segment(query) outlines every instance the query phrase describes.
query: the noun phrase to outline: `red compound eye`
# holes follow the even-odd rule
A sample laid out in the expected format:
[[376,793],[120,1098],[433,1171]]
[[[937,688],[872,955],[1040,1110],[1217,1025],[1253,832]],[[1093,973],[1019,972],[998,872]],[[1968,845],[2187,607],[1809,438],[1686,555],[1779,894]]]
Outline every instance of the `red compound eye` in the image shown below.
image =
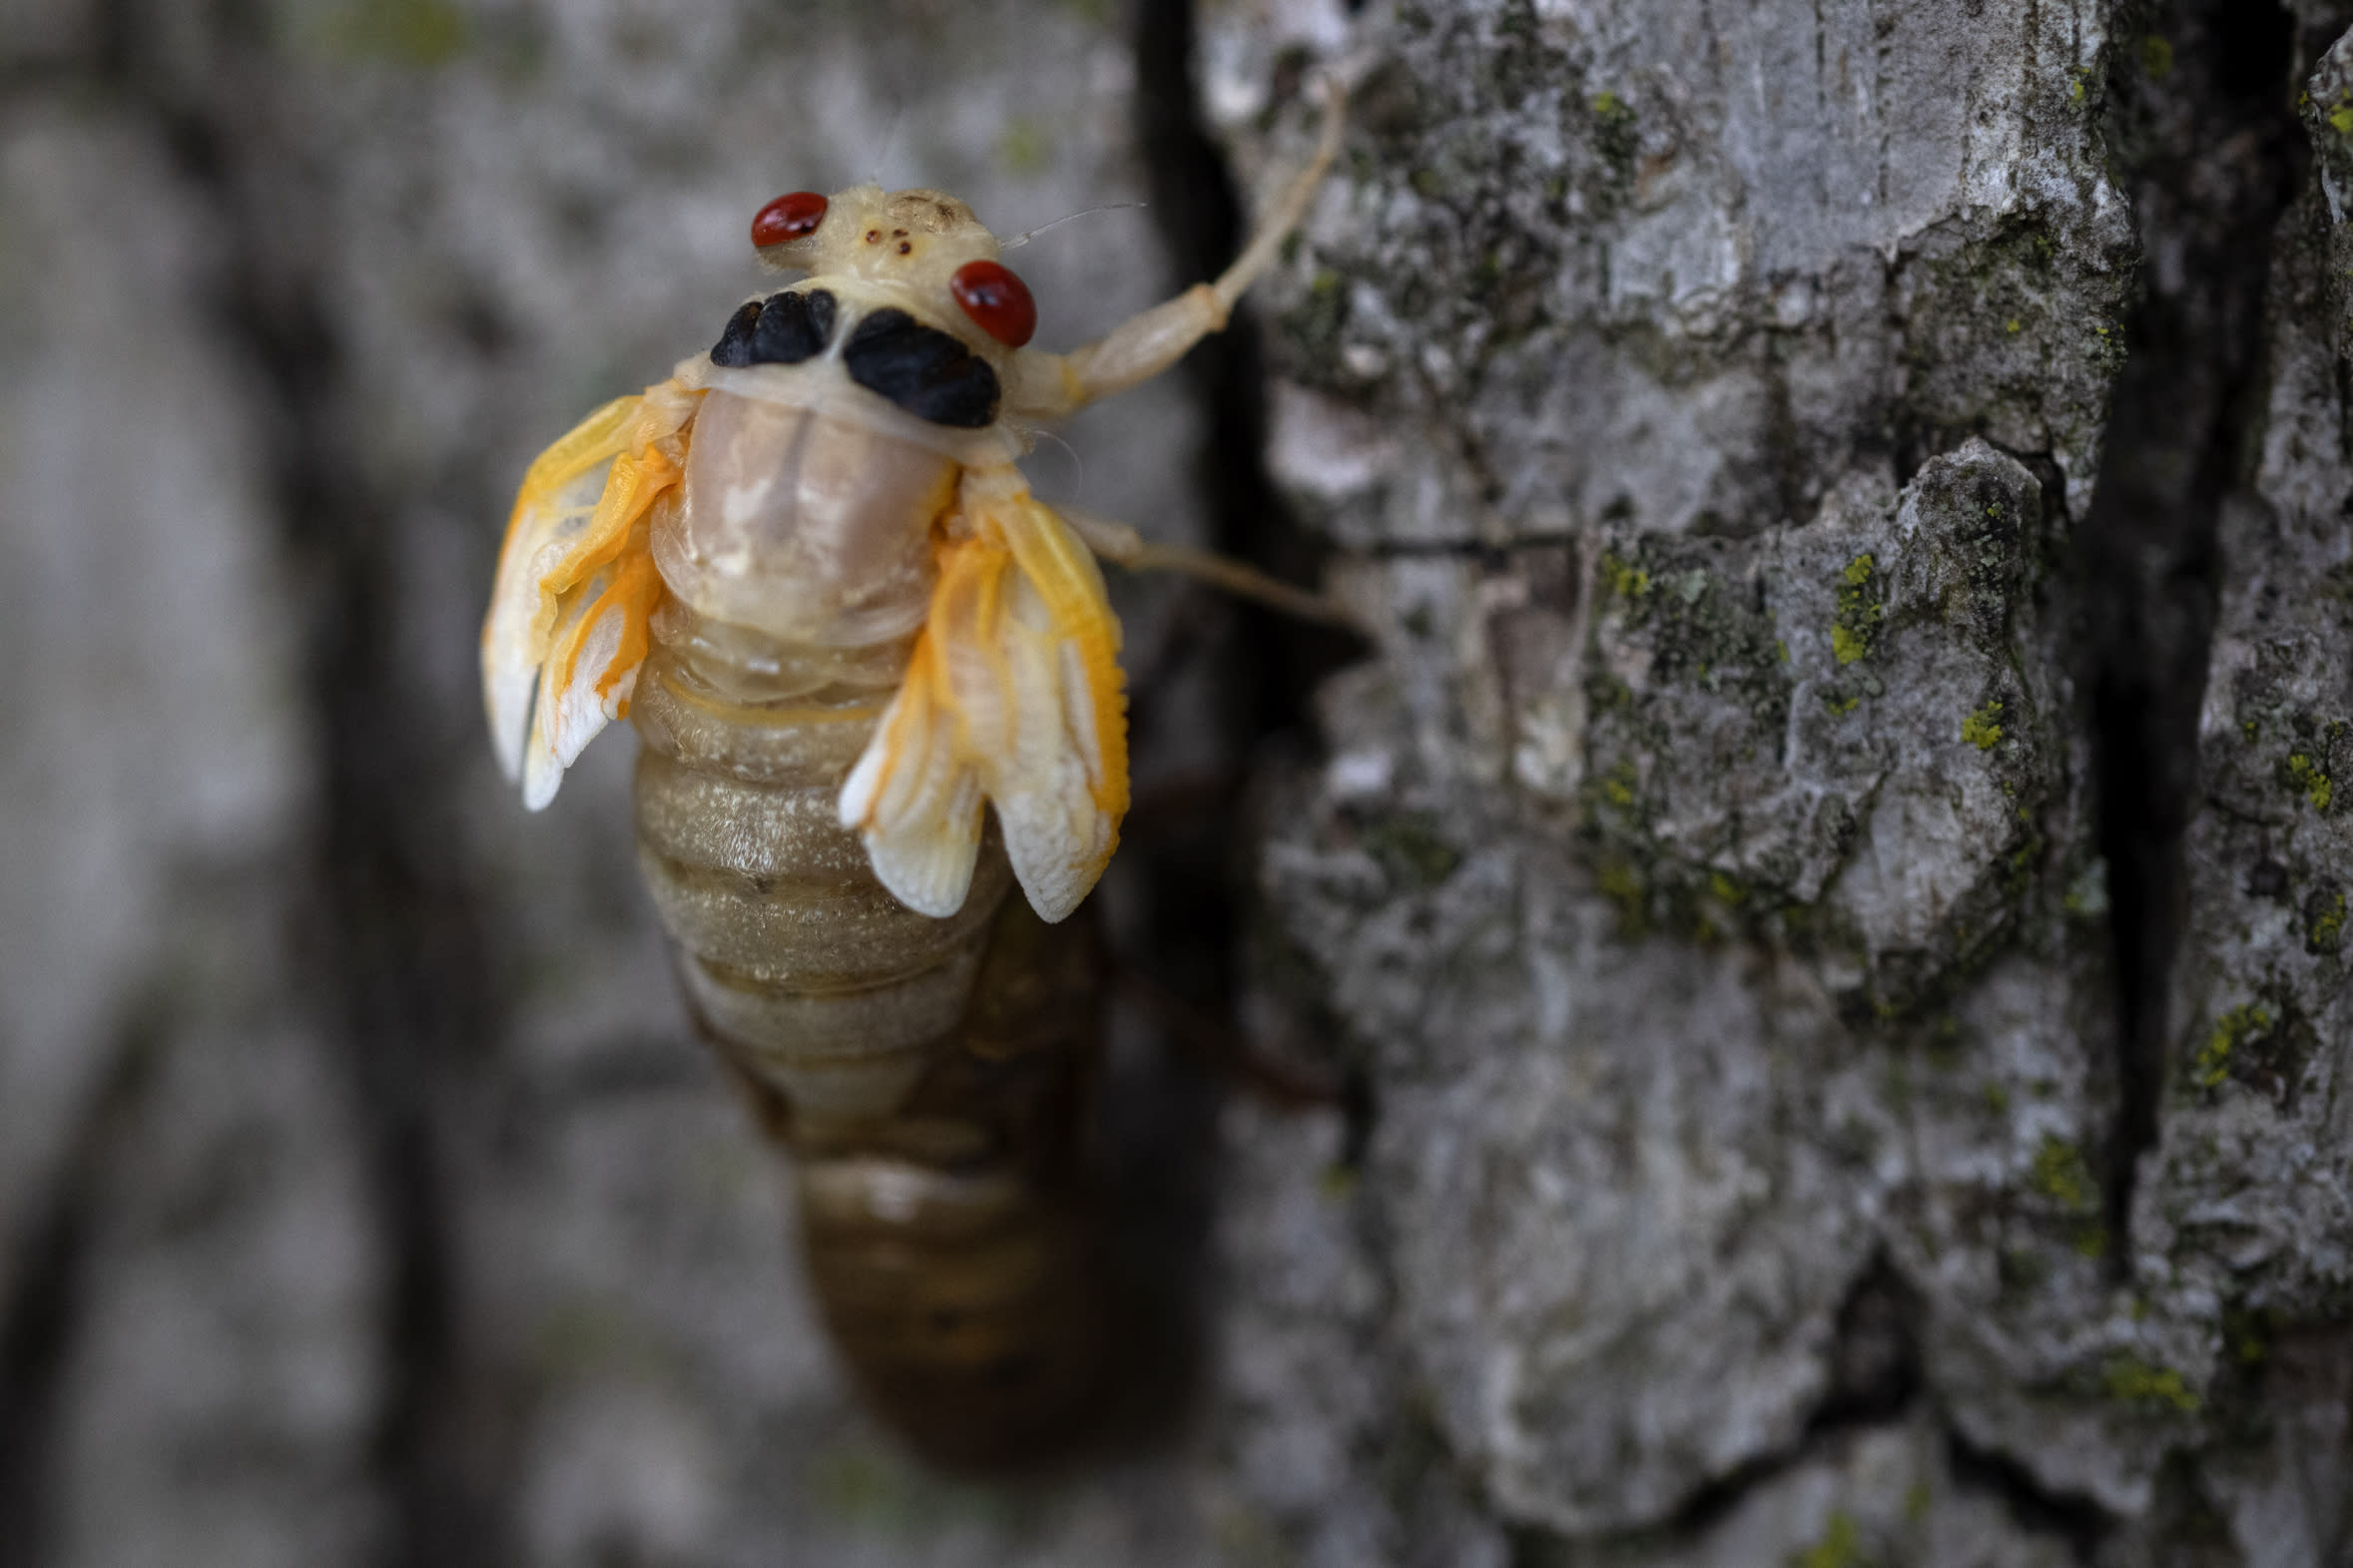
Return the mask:
[[1017,348],[1029,341],[1036,327],[1036,306],[1029,289],[1015,273],[994,261],[977,260],[960,266],[949,279],[950,290],[965,313],[988,334],[1009,347]]
[[829,199],[817,193],[797,192],[778,197],[761,209],[752,223],[751,237],[755,247],[764,248],[803,239],[816,231],[827,215]]

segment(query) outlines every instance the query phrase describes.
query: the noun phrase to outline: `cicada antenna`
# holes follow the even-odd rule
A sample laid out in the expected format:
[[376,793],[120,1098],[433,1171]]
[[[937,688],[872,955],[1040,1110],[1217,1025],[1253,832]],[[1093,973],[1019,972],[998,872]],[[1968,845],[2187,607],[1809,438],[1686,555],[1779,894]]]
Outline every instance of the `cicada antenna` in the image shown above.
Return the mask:
[[999,243],[1000,252],[1021,248],[1035,237],[1077,219],[1109,212],[1144,209],[1148,204],[1139,201],[1101,205],[1069,214],[1026,232],[1010,240]]
[[905,98],[894,96],[889,121],[874,169],[870,172],[869,183],[879,188],[886,189],[882,179],[882,172],[887,166],[896,139],[905,117],[906,107]]

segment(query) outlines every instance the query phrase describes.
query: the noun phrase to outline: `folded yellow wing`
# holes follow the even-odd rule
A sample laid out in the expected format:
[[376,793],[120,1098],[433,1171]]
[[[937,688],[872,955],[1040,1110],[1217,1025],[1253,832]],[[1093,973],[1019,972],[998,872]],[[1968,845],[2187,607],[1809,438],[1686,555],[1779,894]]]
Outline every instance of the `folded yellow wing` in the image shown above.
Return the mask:
[[655,503],[683,475],[689,424],[700,397],[673,380],[601,407],[541,454],[527,471],[507,529],[481,647],[484,700],[496,753],[508,780],[522,783],[526,804],[537,810],[553,798],[564,772],[605,724],[624,715],[649,642],[648,623],[662,590],[650,556],[650,514]]
[[1118,662],[1119,628],[1092,557],[1064,520],[1030,496],[1015,470],[1004,468],[966,472],[957,517],[939,551],[939,578],[904,681],[839,799],[842,822],[862,832],[879,879],[908,907],[940,917],[957,910],[968,888],[981,835],[983,798],[994,803],[1013,870],[1036,912],[1050,922],[1066,917],[1094,885],[1111,856],[1128,800],[1124,698]]

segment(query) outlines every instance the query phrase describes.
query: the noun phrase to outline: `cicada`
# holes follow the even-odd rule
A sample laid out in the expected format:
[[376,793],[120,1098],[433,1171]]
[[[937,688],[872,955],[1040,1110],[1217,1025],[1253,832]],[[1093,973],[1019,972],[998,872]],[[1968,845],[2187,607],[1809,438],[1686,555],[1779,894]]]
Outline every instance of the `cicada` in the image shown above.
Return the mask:
[[596,733],[626,715],[644,738],[634,783],[638,851],[695,1019],[796,1163],[810,1271],[832,1333],[871,1400],[921,1451],[952,1464],[997,1465],[1056,1445],[1102,1387],[1111,1338],[1079,1127],[1099,1042],[1101,969],[1083,921],[1064,924],[1106,869],[1129,798],[1120,629],[1081,528],[1033,496],[1018,466],[1038,428],[1165,371],[1227,316],[1299,221],[1338,144],[1337,93],[1316,151],[1231,267],[1067,354],[1031,348],[1035,301],[965,203],[935,190],[794,192],[760,209],[750,234],[762,263],[806,276],[736,306],[714,343],[658,384],[600,407],[531,463],[512,509],[481,644],[485,704],[500,765],[537,809]]

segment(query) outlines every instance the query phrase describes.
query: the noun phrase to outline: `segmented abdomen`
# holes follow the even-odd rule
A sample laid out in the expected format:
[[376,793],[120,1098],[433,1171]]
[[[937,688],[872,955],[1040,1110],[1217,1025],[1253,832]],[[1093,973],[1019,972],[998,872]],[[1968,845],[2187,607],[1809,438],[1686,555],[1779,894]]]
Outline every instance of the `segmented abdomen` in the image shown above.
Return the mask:
[[[672,937],[699,1026],[735,1071],[771,1134],[795,1152],[810,1273],[836,1341],[877,1409],[927,1456],[968,1468],[1017,1463],[1071,1439],[1102,1379],[1109,1280],[1100,1263],[1082,1143],[1083,1109],[1099,1048],[1099,967],[1083,920],[1047,927],[1017,895],[992,833],[961,911],[940,920],[910,912],[876,881],[859,837],[838,825],[835,799],[905,660],[904,645],[833,652],[722,643],[673,606],[638,685],[633,715],[645,740],[636,776],[640,863]],[[745,701],[745,680],[774,689],[777,659],[821,664],[828,679],[804,696]]]

